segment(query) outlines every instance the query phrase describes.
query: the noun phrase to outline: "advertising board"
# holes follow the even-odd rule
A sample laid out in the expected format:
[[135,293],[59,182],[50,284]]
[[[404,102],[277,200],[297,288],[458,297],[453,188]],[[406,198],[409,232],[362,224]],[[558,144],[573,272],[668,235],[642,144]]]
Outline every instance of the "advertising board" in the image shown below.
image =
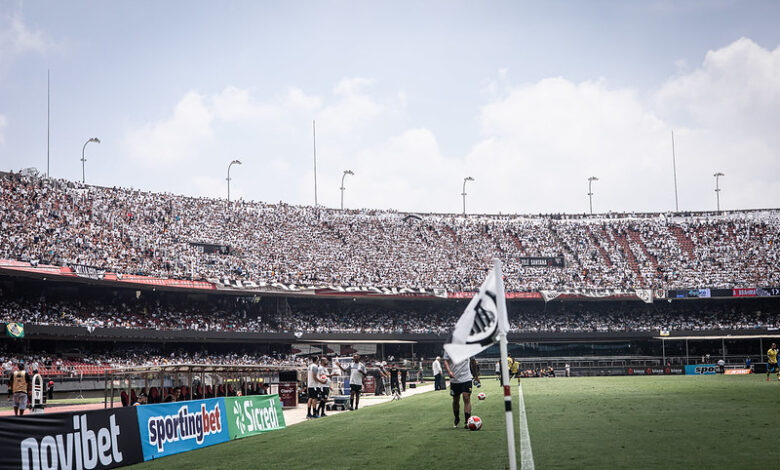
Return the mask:
[[298,402],[298,386],[297,382],[284,382],[280,383],[278,388],[279,392],[280,399],[284,407],[293,407],[297,406]]
[[271,395],[257,395],[242,397],[225,397],[229,433],[230,439],[237,439],[253,435],[276,430],[284,429],[286,426],[279,394]]
[[144,461],[229,441],[228,423],[224,397],[211,399],[136,406],[141,445]]
[[685,365],[685,375],[713,375],[717,373],[718,367],[716,364],[700,364],[696,365]]
[[683,375],[683,368],[679,366],[654,366],[652,367],[642,367],[632,368],[630,367],[626,369],[626,374],[629,375]]
[[113,409],[66,413],[57,413],[0,418],[0,468],[28,470],[53,469],[108,469],[143,462],[143,456],[140,445],[139,431],[135,408],[118,408]]

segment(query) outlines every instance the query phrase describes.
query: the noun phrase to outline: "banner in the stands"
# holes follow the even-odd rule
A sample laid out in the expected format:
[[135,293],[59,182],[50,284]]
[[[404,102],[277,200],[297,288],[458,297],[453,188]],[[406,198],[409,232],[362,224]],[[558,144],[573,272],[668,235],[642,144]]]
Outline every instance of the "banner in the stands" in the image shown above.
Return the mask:
[[652,303],[654,298],[652,289],[564,289],[560,290],[541,290],[540,292],[545,302],[553,300],[569,300],[602,299],[606,300],[627,299],[639,299],[646,303]]
[[360,286],[349,286],[330,284],[313,284],[315,285],[258,281],[231,279],[208,279],[219,290],[244,291],[250,292],[272,294],[285,294],[331,296],[353,296],[430,297],[447,298],[447,293],[445,289],[431,288]]
[[518,257],[513,260],[518,262],[520,266],[527,267],[565,267],[565,261],[563,256],[559,256],[555,257]]
[[10,322],[5,325],[5,330],[7,335],[14,338],[23,338],[25,335],[24,327],[22,323],[14,322]]

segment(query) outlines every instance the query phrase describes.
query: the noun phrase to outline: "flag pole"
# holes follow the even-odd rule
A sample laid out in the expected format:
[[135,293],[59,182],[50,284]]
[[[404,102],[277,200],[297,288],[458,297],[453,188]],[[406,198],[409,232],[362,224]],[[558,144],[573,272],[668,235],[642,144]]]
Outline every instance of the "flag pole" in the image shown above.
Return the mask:
[[[509,462],[509,470],[517,470],[513,417],[511,402],[511,387],[509,381],[509,374],[507,362],[508,354],[506,332],[499,328],[499,343],[502,380],[504,395],[505,410],[508,452]],[[497,297],[496,301],[499,318],[503,318],[508,320],[501,266],[501,262],[497,259],[494,259],[495,288]]]

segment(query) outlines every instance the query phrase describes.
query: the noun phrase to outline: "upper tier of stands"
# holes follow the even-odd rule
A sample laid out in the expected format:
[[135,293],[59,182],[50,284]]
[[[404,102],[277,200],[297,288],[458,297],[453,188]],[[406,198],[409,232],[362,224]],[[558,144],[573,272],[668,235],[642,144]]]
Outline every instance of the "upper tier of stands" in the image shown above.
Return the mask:
[[[422,215],[413,217],[392,211],[350,211],[239,201],[228,207],[226,201],[116,188],[102,188],[61,180],[49,180],[15,174],[0,176],[0,258],[30,260],[62,265],[86,264],[115,272],[192,279],[230,278],[291,284],[327,284],[386,287],[443,288],[453,292],[477,290],[494,255],[503,260],[507,291],[530,291],[560,288],[643,288],[740,287],[780,285],[780,249],[777,244],[780,222],[780,211],[731,212],[721,216],[663,214],[583,216],[494,216]],[[564,256],[565,268],[535,268],[519,266],[517,256]],[[205,253],[200,243],[229,247],[229,252]]]

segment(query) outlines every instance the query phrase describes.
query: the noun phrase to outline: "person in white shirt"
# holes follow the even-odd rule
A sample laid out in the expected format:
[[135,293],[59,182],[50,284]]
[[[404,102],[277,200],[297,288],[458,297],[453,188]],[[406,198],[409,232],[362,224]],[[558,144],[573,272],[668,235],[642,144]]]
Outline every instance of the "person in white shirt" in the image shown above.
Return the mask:
[[459,404],[461,396],[463,400],[466,428],[468,428],[468,420],[471,415],[471,406],[470,397],[472,389],[472,382],[473,378],[470,365],[470,358],[462,361],[456,364],[451,364],[449,357],[445,352],[444,365],[451,379],[450,388],[450,393],[453,399],[452,403],[452,407],[454,415],[454,427],[457,427],[460,421],[459,414]]
[[496,377],[499,382],[501,382],[501,376],[500,361],[497,361],[495,364],[495,371]]
[[330,373],[327,368],[328,364],[328,359],[324,356],[320,361],[320,365],[319,365],[316,378],[319,383],[319,417],[326,417],[325,411],[326,405],[330,389]]
[[315,356],[311,358],[311,362],[307,369],[307,392],[308,396],[307,409],[307,418],[318,418],[317,409],[319,398],[319,381],[316,379],[319,366],[318,363],[318,357]]
[[440,358],[441,357],[437,356],[432,365],[433,372],[434,376],[434,382],[435,390],[441,390],[445,387],[442,386],[442,367],[440,362]]
[[362,390],[363,378],[366,376],[367,370],[364,364],[360,362],[360,356],[357,354],[353,354],[353,363],[349,368],[345,368],[339,364],[338,365],[341,370],[350,372],[350,410],[358,410],[360,394]]

